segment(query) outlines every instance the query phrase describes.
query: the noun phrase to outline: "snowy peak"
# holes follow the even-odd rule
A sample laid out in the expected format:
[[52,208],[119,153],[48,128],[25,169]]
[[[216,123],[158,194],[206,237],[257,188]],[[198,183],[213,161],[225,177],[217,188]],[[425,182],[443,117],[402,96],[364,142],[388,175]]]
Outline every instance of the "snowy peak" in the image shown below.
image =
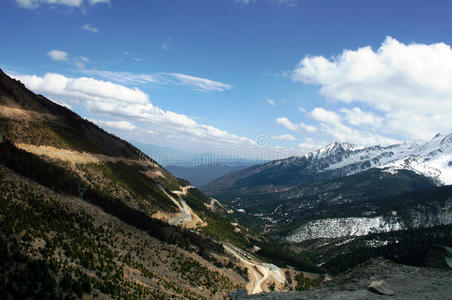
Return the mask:
[[324,158],[337,155],[343,155],[350,152],[361,149],[365,148],[364,147],[352,144],[335,142],[333,143],[328,145],[306,155],[305,157],[310,158],[315,158],[317,159]]
[[351,175],[372,168],[384,168],[391,172],[401,169],[408,169],[420,174],[436,179],[439,184],[452,184],[452,135],[437,134],[432,140],[423,143],[419,142],[405,143],[388,146],[376,146],[366,147],[345,143],[341,143],[335,142],[303,156],[311,162],[309,168],[313,171],[322,172],[335,171],[339,174]]

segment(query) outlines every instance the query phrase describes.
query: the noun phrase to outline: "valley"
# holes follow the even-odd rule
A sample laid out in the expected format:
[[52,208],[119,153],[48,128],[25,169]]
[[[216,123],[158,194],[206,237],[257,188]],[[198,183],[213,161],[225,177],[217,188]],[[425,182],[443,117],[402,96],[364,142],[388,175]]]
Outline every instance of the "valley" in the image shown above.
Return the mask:
[[[42,97],[30,93],[19,83],[0,73],[0,97],[3,107],[12,107],[2,111],[0,154],[2,189],[2,212],[0,223],[5,232],[1,239],[7,276],[2,277],[9,295],[30,294],[30,288],[40,283],[42,279],[27,276],[26,284],[12,287],[9,280],[36,263],[45,269],[49,284],[31,292],[60,297],[79,297],[84,294],[122,297],[126,296],[152,298],[168,297],[222,299],[239,289],[245,289],[249,295],[274,292],[302,291],[318,286],[331,279],[327,273],[337,276],[370,259],[381,257],[405,264],[423,265],[435,245],[449,245],[452,220],[452,190],[447,184],[450,165],[444,165],[451,152],[451,137],[438,135],[431,142],[421,145],[408,144],[368,148],[336,143],[303,156],[263,163],[229,173],[202,187],[206,195],[185,180],[175,177],[151,158],[126,142],[113,136],[68,110]],[[22,257],[22,264],[11,259],[17,256]]]
[[452,1],[401,0],[395,1],[355,0],[171,0],[134,1],[100,0],[1,0],[2,43],[0,49],[0,300],[117,300],[376,299],[452,299],[452,10]]
[[[268,239],[237,222],[236,211],[209,198],[186,181],[175,177],[155,161],[128,143],[110,134],[65,108],[29,91],[19,82],[0,72],[0,101],[2,106],[12,109],[1,110],[0,129],[0,200],[2,208],[0,212],[2,267],[5,271],[0,278],[0,292],[8,297],[21,297],[25,295],[61,298],[79,298],[83,296],[158,299],[162,297],[186,299],[223,299],[233,290],[247,287],[251,293],[274,290],[282,291],[293,290],[297,285],[295,278],[303,269],[283,272],[275,265],[266,263],[271,257],[259,254],[259,258],[250,259],[253,250]],[[291,251],[279,257],[278,264],[283,265],[286,260],[296,262]],[[45,272],[25,276],[31,265]],[[299,261],[299,265],[317,269],[306,261]],[[24,275],[23,283],[18,284],[13,280]]]

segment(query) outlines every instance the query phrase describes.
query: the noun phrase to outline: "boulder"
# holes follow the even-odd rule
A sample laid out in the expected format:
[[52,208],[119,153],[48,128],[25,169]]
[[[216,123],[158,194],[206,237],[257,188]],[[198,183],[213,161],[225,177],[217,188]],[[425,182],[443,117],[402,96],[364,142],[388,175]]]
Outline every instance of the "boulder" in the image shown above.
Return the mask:
[[394,294],[394,293],[383,280],[379,280],[381,281],[374,281],[369,285],[368,289],[373,292],[382,295],[393,296]]

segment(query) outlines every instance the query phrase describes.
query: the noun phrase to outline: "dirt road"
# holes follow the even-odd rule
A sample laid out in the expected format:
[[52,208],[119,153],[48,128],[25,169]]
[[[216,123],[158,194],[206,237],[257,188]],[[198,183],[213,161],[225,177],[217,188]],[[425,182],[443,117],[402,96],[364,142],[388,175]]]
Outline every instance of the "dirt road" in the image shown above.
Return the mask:
[[249,294],[256,294],[264,292],[264,283],[268,281],[272,282],[276,284],[284,285],[286,279],[282,271],[276,266],[272,264],[268,264],[259,262],[249,256],[241,250],[234,246],[230,245],[223,244],[224,249],[231,254],[240,260],[247,268],[249,272],[250,276],[249,281],[246,288]]

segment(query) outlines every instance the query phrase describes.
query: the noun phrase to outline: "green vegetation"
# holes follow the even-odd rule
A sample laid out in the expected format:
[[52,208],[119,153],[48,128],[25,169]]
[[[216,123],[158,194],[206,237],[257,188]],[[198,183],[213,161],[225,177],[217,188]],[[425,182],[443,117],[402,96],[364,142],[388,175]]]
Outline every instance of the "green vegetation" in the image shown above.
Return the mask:
[[[128,192],[131,198],[140,203],[142,207],[147,207],[149,211],[159,208],[165,211],[177,211],[177,208],[172,201],[170,201],[158,186],[159,182],[157,182],[143,174],[142,172],[146,171],[146,168],[136,165],[128,165],[120,161],[118,162],[108,162],[100,164],[96,164],[92,163],[87,165],[78,165],[79,169],[84,173],[85,177],[90,177],[90,184],[94,185],[100,190],[110,189],[112,195],[120,187]],[[89,175],[101,172],[102,176],[101,180],[96,181]],[[108,181],[111,185],[107,187],[100,185],[105,185]],[[174,189],[178,189],[180,187],[176,185]]]
[[258,242],[257,244],[261,249],[256,253],[260,256],[268,260],[281,267],[291,266],[303,271],[308,272],[320,274],[325,274],[325,269],[321,268],[310,262],[310,260],[304,255],[295,253],[287,247],[283,245],[276,242]]
[[87,152],[103,154],[108,154],[83,135],[83,132],[78,132],[71,127],[59,125],[55,123],[45,122],[39,122],[31,121],[27,122],[22,120],[12,120],[0,117],[0,131],[9,139],[17,142],[30,143],[28,144],[51,146],[63,149],[69,149],[82,152]]
[[[168,255],[175,260],[171,265],[174,272],[180,276],[185,285],[175,284],[152,270],[150,266],[160,262],[163,258],[153,258],[143,250],[155,247],[147,242],[148,238],[131,237],[132,232],[127,231],[110,221],[112,217],[107,217],[105,221],[86,213],[81,202],[71,197],[73,203],[60,200],[58,194],[50,195],[48,191],[11,178],[11,172],[0,165],[0,267],[2,271],[0,275],[0,298],[5,299],[9,297],[24,299],[30,297],[38,299],[73,299],[80,298],[85,294],[93,295],[100,293],[123,299],[160,299],[163,294],[188,299],[202,299],[203,296],[187,289],[187,283],[195,287],[204,283],[206,291],[228,290],[239,288],[226,277],[203,266],[193,259],[172,252]],[[155,224],[162,227],[162,231],[153,234],[196,252],[204,251],[208,253],[213,244],[194,233],[189,234],[168,225]],[[140,285],[130,278],[126,270],[131,268],[138,271],[140,278],[149,284],[156,283],[149,286]],[[138,245],[132,247],[131,241],[137,241]]]
[[[107,213],[116,217],[127,224],[131,225],[146,232],[150,235],[168,243],[175,244],[185,249],[189,249],[193,246],[219,252],[223,251],[221,245],[196,233],[176,227],[152,218],[140,211],[129,206],[119,199],[113,197],[94,187],[88,186],[84,194],[83,199],[101,208]],[[5,165],[24,176],[28,177],[45,186],[57,191],[78,197],[80,192],[78,187],[85,184],[81,178],[67,169],[48,162],[37,156],[19,149],[7,141],[0,143],[0,163]],[[124,171],[132,177],[130,169],[125,165],[120,165],[118,177],[125,176]],[[136,175],[135,177],[139,179],[141,175]]]
[[232,220],[226,215],[220,215],[213,212],[204,205],[204,203],[209,203],[210,199],[197,189],[194,188],[189,190],[189,192],[184,198],[188,205],[203,219],[207,221],[207,226],[201,228],[202,233],[213,238],[218,241],[227,241],[241,248],[245,249],[252,246],[243,233],[234,232],[234,226],[231,225]]
[[[327,260],[323,266],[330,274],[335,275],[346,271],[370,259],[378,257],[383,257],[398,263],[416,266],[422,266],[428,256],[431,249],[436,245],[445,245],[452,246],[452,225],[444,225],[430,228],[408,230],[384,233],[372,234],[361,237],[356,237],[353,241],[338,247],[332,247],[328,249],[310,250],[304,252],[305,255],[314,262],[320,262],[319,258]],[[370,245],[375,244],[375,246]]]
[[314,287],[318,286],[322,283],[324,279],[323,276],[316,277],[315,279],[312,279],[303,275],[303,273],[298,273],[295,278],[297,282],[296,290],[300,291],[307,290]]

